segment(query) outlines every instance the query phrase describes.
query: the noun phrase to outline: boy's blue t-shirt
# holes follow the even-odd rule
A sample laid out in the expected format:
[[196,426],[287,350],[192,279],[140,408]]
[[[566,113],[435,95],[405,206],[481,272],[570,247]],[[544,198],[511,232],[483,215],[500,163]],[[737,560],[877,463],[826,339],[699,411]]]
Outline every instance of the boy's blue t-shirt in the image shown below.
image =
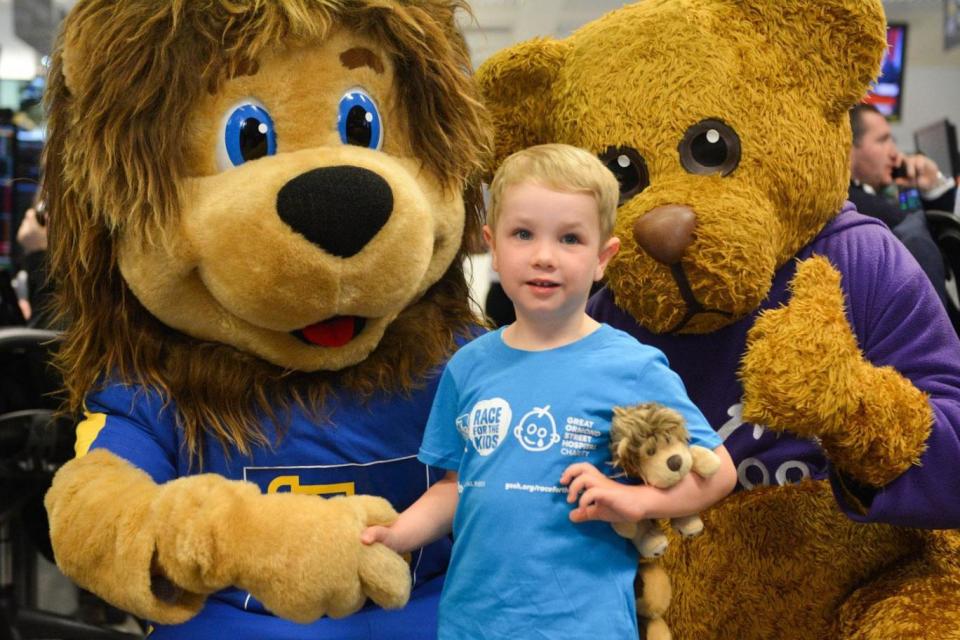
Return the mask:
[[453,527],[454,547],[439,611],[439,640],[497,638],[637,638],[633,584],[638,558],[632,543],[616,534],[607,522],[571,523],[566,488],[558,483],[564,469],[575,462],[590,462],[602,471],[610,473],[609,432],[613,406],[656,401],[683,413],[693,443],[713,449],[722,442],[687,396],[680,378],[669,369],[664,354],[609,326],[605,325],[574,343],[546,351],[530,352],[511,348],[502,341],[502,329],[480,337],[454,354],[442,375],[418,458],[425,463],[459,472],[460,495]]

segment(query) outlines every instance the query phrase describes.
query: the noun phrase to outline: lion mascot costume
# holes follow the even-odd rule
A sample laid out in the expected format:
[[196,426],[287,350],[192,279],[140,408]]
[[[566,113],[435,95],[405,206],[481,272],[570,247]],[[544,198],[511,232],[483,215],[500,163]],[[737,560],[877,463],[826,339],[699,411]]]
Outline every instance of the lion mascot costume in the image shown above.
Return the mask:
[[536,39],[500,52],[478,69],[478,81],[495,123],[498,159],[521,147],[544,142],[566,142],[596,152],[619,178],[622,192],[616,231],[624,246],[609,268],[607,287],[591,299],[590,313],[664,351],[738,464],[739,490],[704,515],[705,535],[690,541],[673,538],[661,563],[673,580],[674,596],[665,617],[676,638],[803,639],[959,638],[960,629],[960,545],[951,529],[960,526],[960,346],[934,290],[914,260],[879,221],[859,215],[845,201],[851,133],[847,114],[877,75],[886,40],[881,0],[645,0],[610,13],[562,40]]
[[486,119],[470,77],[469,55],[455,21],[457,0],[212,0],[205,2],[79,0],[65,21],[49,70],[49,130],[44,188],[51,213],[51,260],[65,332],[58,358],[72,410],[86,414],[78,429],[78,457],[59,469],[46,501],[57,563],[71,579],[119,607],[154,623],[152,638],[430,638],[450,541],[440,541],[403,559],[380,545],[362,546],[359,532],[371,523],[389,523],[440,475],[415,460],[439,368],[475,328],[462,268],[463,238],[477,232],[477,198],[467,195],[489,147]]

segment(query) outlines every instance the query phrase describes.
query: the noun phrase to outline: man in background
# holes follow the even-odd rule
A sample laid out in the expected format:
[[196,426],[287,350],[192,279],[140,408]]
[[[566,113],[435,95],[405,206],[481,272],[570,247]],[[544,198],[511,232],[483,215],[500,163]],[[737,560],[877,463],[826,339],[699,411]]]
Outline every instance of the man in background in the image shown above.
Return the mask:
[[851,182],[848,196],[860,212],[882,220],[903,243],[918,262],[932,283],[942,301],[948,309],[945,285],[946,276],[943,258],[926,224],[925,210],[955,211],[957,191],[955,179],[944,176],[934,161],[923,155],[903,155],[897,147],[886,119],[873,105],[859,104],[850,111],[853,142],[851,149]]
[[26,212],[17,232],[17,241],[22,251],[21,265],[25,276],[25,291],[18,292],[21,296],[21,308],[28,325],[32,327],[47,328],[50,323],[50,311],[47,307],[51,293],[46,274],[47,235],[45,207],[43,201],[36,201]]

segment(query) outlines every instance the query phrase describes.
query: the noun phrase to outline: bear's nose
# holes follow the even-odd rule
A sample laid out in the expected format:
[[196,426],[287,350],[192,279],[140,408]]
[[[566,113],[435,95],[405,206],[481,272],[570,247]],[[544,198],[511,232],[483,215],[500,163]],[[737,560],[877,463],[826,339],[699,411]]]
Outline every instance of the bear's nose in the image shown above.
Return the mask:
[[696,215],[690,207],[670,204],[652,209],[635,222],[633,229],[635,241],[643,250],[660,263],[670,265],[679,263],[688,247],[693,243],[696,224]]
[[682,459],[680,455],[674,454],[668,458],[666,462],[667,466],[671,471],[676,472],[681,468],[682,464]]
[[390,216],[393,208],[392,190],[385,180],[371,170],[350,166],[335,166],[310,170],[288,181],[277,194],[277,210],[280,218],[293,229],[324,250],[339,257],[350,257],[361,251],[385,224]]

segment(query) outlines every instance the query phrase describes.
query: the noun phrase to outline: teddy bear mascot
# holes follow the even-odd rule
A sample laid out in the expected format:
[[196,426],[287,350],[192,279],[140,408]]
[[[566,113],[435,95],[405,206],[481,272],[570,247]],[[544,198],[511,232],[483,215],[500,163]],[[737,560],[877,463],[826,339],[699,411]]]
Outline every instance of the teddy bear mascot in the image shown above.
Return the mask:
[[597,153],[620,179],[621,201],[616,232],[624,245],[608,271],[607,287],[591,300],[591,313],[665,352],[695,401],[722,436],[739,469],[738,491],[704,515],[705,535],[692,540],[672,539],[662,562],[675,584],[667,620],[677,638],[805,639],[959,638],[960,629],[960,545],[951,529],[960,525],[960,343],[922,270],[884,226],[845,205],[851,135],[847,114],[877,74],[885,43],[885,19],[880,0],[646,0],[609,13],[563,40],[537,39],[499,53],[478,69],[478,80],[495,122],[498,158],[521,146],[550,141],[572,143]]
[[471,78],[469,58],[454,15],[464,4],[454,0],[281,0],[137,1],[79,0],[64,23],[48,76],[50,117],[44,188],[50,205],[52,265],[65,332],[58,357],[72,409],[86,413],[78,429],[78,456],[60,469],[46,499],[57,563],[78,584],[156,625],[151,638],[434,638],[435,611],[450,544],[443,541],[403,558],[379,545],[363,547],[358,536],[366,524],[389,522],[437,477],[415,458],[436,385],[437,369],[475,327],[460,259],[464,234],[477,231],[476,199],[463,196],[489,148],[487,121]]

